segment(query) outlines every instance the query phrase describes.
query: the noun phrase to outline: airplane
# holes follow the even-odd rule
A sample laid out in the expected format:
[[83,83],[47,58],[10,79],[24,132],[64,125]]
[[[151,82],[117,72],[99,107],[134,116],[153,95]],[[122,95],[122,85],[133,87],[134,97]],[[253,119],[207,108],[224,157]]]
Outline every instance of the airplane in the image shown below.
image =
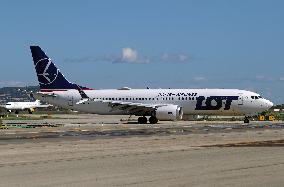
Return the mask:
[[126,87],[119,89],[111,89],[97,90],[78,85],[68,81],[47,55],[42,50],[39,46],[30,46],[32,56],[40,87],[40,91],[33,94],[35,98],[67,109],[103,115],[133,115],[138,116],[138,124],[144,124],[149,123],[154,124],[159,121],[166,120],[174,121],[182,119],[183,115],[240,115],[244,116],[244,123],[249,123],[249,117],[255,115],[272,107],[273,103],[269,100],[265,99],[258,94],[250,91],[235,89],[145,89],[133,89]]
[[9,102],[2,106],[3,107],[10,113],[13,113],[11,112],[15,111],[15,114],[19,114],[19,111],[27,110],[31,115],[35,110],[37,108],[45,108],[50,106],[52,105],[44,105],[40,103],[40,100],[37,100],[33,102]]

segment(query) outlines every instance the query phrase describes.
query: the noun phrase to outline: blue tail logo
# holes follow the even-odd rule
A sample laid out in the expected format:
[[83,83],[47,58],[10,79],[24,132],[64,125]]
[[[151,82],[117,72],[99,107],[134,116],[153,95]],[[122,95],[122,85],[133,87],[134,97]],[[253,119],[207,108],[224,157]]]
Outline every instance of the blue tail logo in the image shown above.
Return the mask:
[[[55,65],[47,55],[43,52],[39,46],[30,46],[31,51],[36,71],[41,91],[42,90],[52,90],[73,89],[78,89],[77,85],[68,81]],[[82,87],[80,86],[81,89],[86,89],[88,88]]]
[[38,80],[40,84],[46,85],[51,84],[57,79],[59,71],[52,62],[51,59],[49,59],[45,58],[40,60],[36,63],[35,68],[39,70],[37,71],[43,70],[43,72],[38,72]]

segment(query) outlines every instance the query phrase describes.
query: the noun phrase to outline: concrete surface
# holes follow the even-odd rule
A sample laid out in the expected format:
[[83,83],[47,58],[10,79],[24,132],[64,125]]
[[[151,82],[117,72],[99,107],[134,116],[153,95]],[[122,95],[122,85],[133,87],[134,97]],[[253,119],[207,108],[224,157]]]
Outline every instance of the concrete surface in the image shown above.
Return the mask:
[[[47,127],[28,129],[11,128],[6,130],[1,130],[0,137],[0,186],[283,186],[284,182],[284,148],[284,131],[282,123],[277,122],[271,123],[254,123],[249,126],[238,123],[229,123],[221,122],[217,123],[199,122],[166,122],[154,126],[146,125],[126,124],[119,122],[120,117],[109,117],[105,120],[110,123],[105,125],[100,124],[105,118],[101,116],[81,115],[70,123],[69,119],[59,119],[63,126],[57,127]],[[117,135],[117,131],[137,131],[151,131],[151,134],[140,134],[134,133]],[[106,131],[107,135],[96,135]],[[40,136],[48,132],[48,136]],[[42,122],[36,120],[38,124]],[[32,121],[28,123],[36,123]]]

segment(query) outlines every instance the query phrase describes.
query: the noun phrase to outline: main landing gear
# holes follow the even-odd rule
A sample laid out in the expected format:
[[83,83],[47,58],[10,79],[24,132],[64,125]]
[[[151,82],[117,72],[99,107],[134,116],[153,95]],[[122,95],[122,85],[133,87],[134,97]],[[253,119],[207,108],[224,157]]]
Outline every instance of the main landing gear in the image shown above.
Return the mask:
[[156,117],[152,116],[149,118],[149,123],[154,124],[155,124],[159,121],[158,120]]
[[144,115],[143,117],[139,117],[138,119],[138,123],[141,124],[146,124],[147,123],[147,119]]
[[[139,117],[138,119],[138,123],[141,124],[147,124],[147,119],[144,115],[143,117]],[[158,120],[156,117],[152,116],[149,118],[149,123],[154,124],[155,124],[159,121]]]
[[249,123],[249,117],[245,116],[244,121],[244,123]]

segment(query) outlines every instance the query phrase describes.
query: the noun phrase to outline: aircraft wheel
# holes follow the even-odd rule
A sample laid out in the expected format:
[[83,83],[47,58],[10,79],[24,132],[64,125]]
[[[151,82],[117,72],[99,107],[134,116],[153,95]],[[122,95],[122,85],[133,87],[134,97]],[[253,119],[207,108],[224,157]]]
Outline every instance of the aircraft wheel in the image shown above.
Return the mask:
[[146,124],[147,122],[147,118],[145,117],[139,117],[138,119],[138,123],[141,124]]
[[249,123],[249,121],[248,117],[245,117],[244,122],[245,123]]
[[15,114],[19,114],[19,111],[17,110],[16,109]]
[[149,118],[149,122],[152,124],[156,124],[158,121],[158,119],[156,117],[152,116]]

